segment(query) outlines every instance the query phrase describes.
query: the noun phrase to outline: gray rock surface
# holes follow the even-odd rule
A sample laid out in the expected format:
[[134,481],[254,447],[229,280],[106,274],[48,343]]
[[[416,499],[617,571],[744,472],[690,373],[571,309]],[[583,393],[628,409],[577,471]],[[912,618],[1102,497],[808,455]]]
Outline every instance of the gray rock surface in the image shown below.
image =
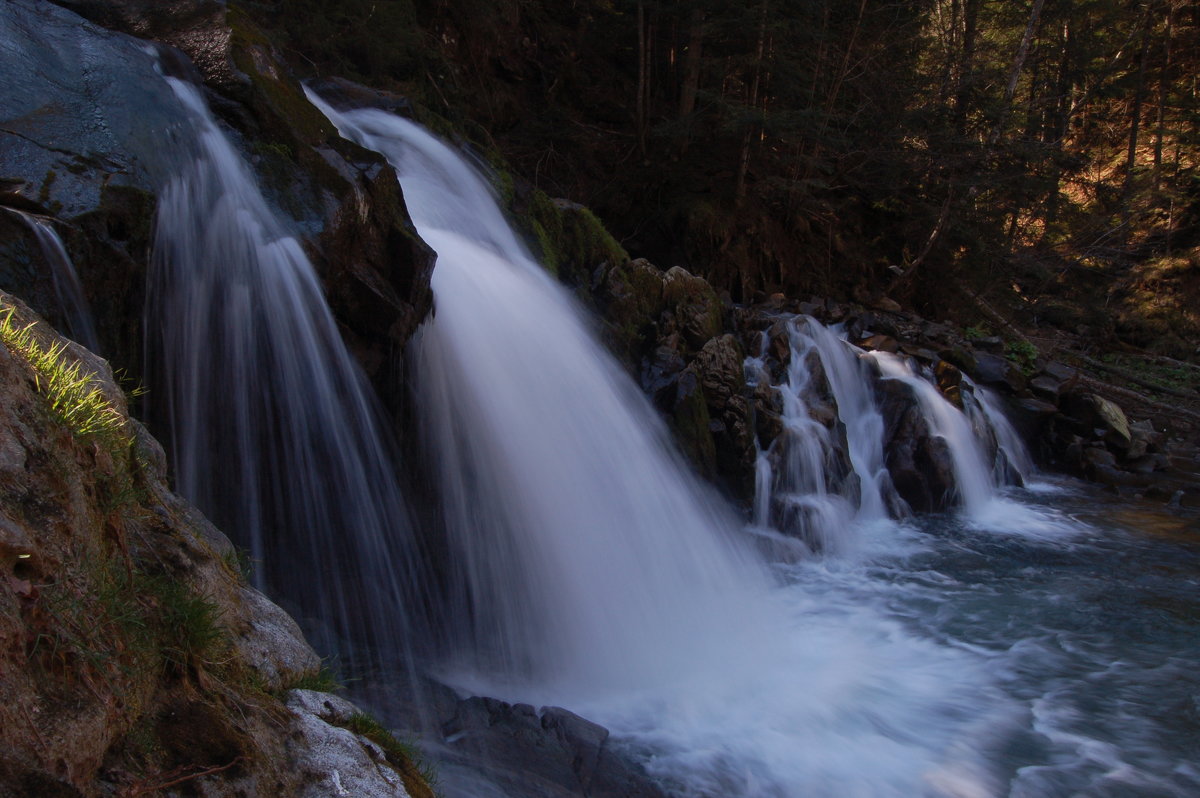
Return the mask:
[[182,108],[155,68],[156,60],[151,47],[130,37],[99,28],[70,11],[40,0],[10,0],[0,5],[0,25],[5,43],[0,49],[0,105],[0,176],[20,179],[19,195],[64,217],[75,216],[100,206],[102,189],[108,186],[131,186],[150,191],[169,164],[163,159],[174,143],[189,139],[190,131]]
[[321,659],[307,642],[295,620],[260,592],[246,585],[240,593],[243,608],[249,620],[247,628],[243,629],[234,641],[239,653],[260,675],[268,689],[279,689],[299,676],[317,671],[321,665]]
[[297,719],[297,737],[291,749],[295,767],[301,772],[304,788],[297,798],[334,798],[340,796],[359,798],[409,798],[400,776],[390,764],[381,748],[366,738],[335,724],[348,720],[357,710],[349,702],[332,695],[303,690],[292,690],[288,696],[287,706]]

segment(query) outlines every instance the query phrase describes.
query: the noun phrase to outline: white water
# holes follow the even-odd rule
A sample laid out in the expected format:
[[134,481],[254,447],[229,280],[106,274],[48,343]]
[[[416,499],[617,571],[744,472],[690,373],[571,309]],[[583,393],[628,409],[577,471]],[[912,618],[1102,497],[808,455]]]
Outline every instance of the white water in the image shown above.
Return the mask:
[[425,446],[440,476],[442,506],[454,553],[457,639],[451,642],[463,666],[519,689],[530,683],[561,690],[629,690],[670,683],[694,661],[707,658],[744,632],[743,609],[766,594],[767,578],[735,541],[733,514],[700,488],[672,453],[664,430],[646,401],[598,343],[567,296],[525,252],[503,220],[485,184],[449,149],[410,122],[376,111],[327,111],[345,135],[386,154],[397,168],[410,210],[423,239],[439,254],[433,279],[437,315],[422,329],[414,352]]
[[[1001,409],[999,398],[990,390],[982,386],[972,385],[971,395],[975,398],[978,408],[981,424],[990,430],[996,441],[997,453],[995,460],[994,477],[998,483],[1015,482],[1023,485],[1030,480],[1034,472],[1033,463],[1028,451],[1020,437]],[[972,404],[968,409],[973,411],[976,405]]]
[[405,655],[404,585],[414,582],[413,547],[408,518],[367,386],[343,344],[308,257],[263,199],[246,163],[218,127],[195,86],[165,78],[194,120],[199,154],[182,165],[160,192],[147,314],[150,396],[162,403],[179,488],[251,554],[256,582],[293,611],[324,656],[339,655],[344,670],[394,664]]
[[[846,554],[854,547],[856,531],[886,521],[890,515],[903,515],[905,507],[892,487],[883,454],[884,421],[874,399],[871,368],[860,359],[866,354],[841,339],[834,331],[807,317],[785,318],[790,352],[785,383],[775,387],[781,402],[784,433],[760,454],[756,470],[756,495],[753,515],[756,527],[771,526],[812,543],[819,552]],[[769,380],[763,362],[768,332],[763,333],[763,353],[746,361],[753,385]],[[815,407],[824,397],[835,408],[839,424],[827,426],[814,417]],[[835,463],[844,454],[853,477],[837,477]],[[811,371],[814,357],[819,361],[820,371]]]
[[50,268],[53,287],[70,335],[73,339],[95,353],[99,353],[99,344],[92,313],[73,263],[60,236],[47,219],[11,208],[7,209],[21,216],[36,237],[46,262]]
[[[909,633],[872,594],[874,583],[864,570],[821,559],[779,574],[786,586],[773,586],[739,544],[729,512],[701,488],[669,451],[663,430],[644,400],[595,340],[566,294],[533,263],[503,221],[485,184],[458,156],[411,123],[374,111],[337,112],[324,108],[343,134],[388,156],[395,165],[420,234],[440,254],[433,281],[438,310],[415,350],[426,443],[440,475],[443,508],[457,559],[454,593],[460,602],[450,666],[460,685],[513,700],[566,706],[609,727],[665,784],[685,795],[798,796],[991,795],[992,783],[980,753],[1007,718],[1008,704],[992,690],[979,658]],[[914,546],[900,526],[890,540],[862,557],[904,557]]]

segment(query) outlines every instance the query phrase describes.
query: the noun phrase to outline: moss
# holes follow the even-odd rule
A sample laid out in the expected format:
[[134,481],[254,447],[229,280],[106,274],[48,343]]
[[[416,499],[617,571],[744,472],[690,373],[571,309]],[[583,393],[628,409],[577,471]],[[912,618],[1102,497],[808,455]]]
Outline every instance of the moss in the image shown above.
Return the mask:
[[689,368],[681,374],[677,385],[676,402],[669,419],[676,439],[686,455],[706,477],[713,477],[716,472],[716,448],[710,428],[711,421],[704,393],[695,374]]
[[538,258],[546,268],[565,282],[576,284],[588,284],[592,271],[603,262],[615,265],[629,262],[629,256],[594,214],[585,207],[564,201],[556,201],[539,189],[534,189],[530,194],[524,218],[518,215],[518,222],[531,233],[539,248]]

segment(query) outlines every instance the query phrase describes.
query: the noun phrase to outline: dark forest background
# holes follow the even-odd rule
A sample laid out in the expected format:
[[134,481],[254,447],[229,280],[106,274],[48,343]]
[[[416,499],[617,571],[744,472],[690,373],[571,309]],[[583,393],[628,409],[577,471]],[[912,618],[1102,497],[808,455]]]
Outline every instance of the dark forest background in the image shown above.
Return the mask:
[[242,5],[256,22],[279,33],[292,63],[305,74],[343,76],[406,95],[483,151],[499,154],[515,173],[545,193],[589,205],[631,254],[701,274],[738,302],[775,292],[876,302],[885,295],[925,314],[969,323],[983,308],[1020,324],[1092,339],[1100,347],[1134,345],[1177,358],[1196,359],[1200,333],[1200,175],[1197,171],[1200,55],[1200,6],[1181,0],[761,0],[757,2],[618,0],[281,0]]

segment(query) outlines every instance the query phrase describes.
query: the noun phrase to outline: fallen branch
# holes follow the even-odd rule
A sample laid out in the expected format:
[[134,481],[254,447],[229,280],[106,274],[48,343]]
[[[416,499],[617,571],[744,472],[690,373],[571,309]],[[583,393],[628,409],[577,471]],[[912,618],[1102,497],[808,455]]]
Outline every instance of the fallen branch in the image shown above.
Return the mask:
[[1169,405],[1155,400],[1135,391],[1110,384],[1081,374],[1080,382],[1088,386],[1095,394],[1108,394],[1137,402],[1157,413],[1173,417],[1184,416],[1196,424],[1200,424],[1200,413],[1175,405]]
[[1200,398],[1196,392],[1176,389],[1153,382],[1125,369],[1102,362],[1080,354],[1075,354],[1079,360],[1089,366],[1107,372],[1144,388],[1165,394],[1182,398],[1195,400]]

